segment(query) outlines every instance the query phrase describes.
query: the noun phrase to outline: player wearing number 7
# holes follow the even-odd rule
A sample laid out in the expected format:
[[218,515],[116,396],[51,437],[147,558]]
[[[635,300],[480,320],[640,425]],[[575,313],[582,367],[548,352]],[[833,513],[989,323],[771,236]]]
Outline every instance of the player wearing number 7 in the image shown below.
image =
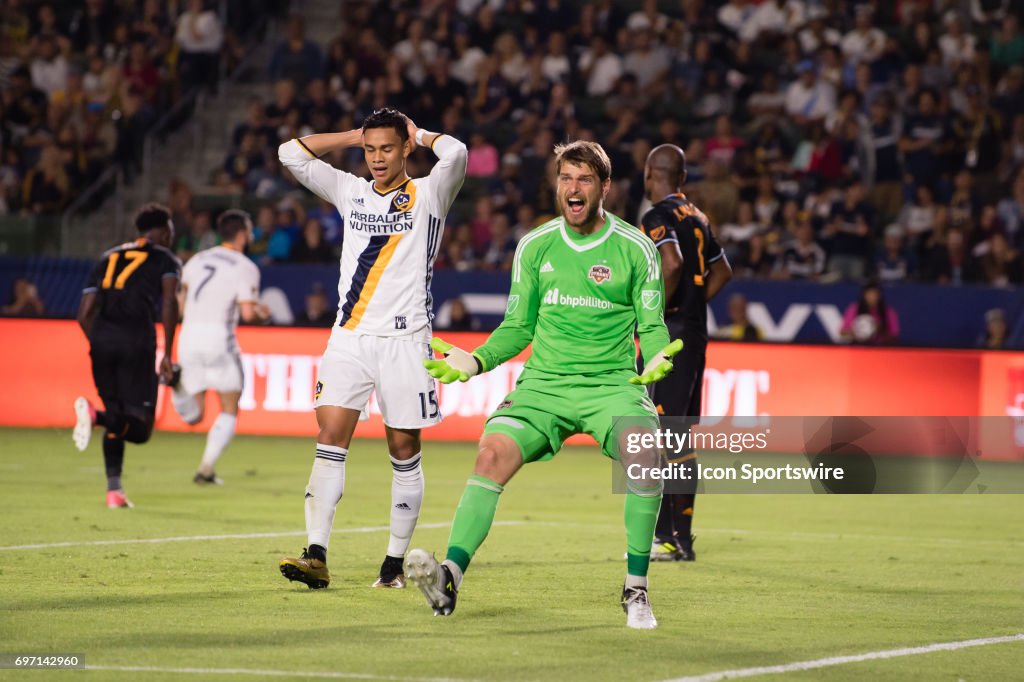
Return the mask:
[[[344,239],[340,268],[338,316],[320,365],[314,403],[319,428],[314,463],[304,498],[308,547],[301,556],[285,558],[279,565],[284,576],[313,588],[325,588],[330,580],[326,556],[335,510],[344,492],[347,453],[360,412],[374,391],[381,407],[393,470],[389,542],[375,587],[404,588],[403,562],[421,507],[424,491],[420,431],[441,421],[434,380],[422,369],[422,360],[430,355],[432,304],[430,285],[446,215],[465,178],[467,146],[452,137],[417,128],[407,116],[393,109],[382,109],[365,118],[362,128],[345,132],[317,134],[283,143],[278,157],[300,183],[322,199],[335,204],[344,220]],[[373,180],[367,180],[334,168],[319,157],[354,147],[361,148]],[[428,147],[439,159],[427,177],[411,178],[406,173],[407,157],[418,146]]]
[[107,251],[96,265],[83,292],[77,319],[89,342],[93,377],[97,391],[104,405],[104,411],[97,411],[84,396],[75,401],[76,424],[72,435],[76,447],[83,452],[87,448],[94,426],[105,428],[102,446],[107,478],[106,506],[113,508],[131,507],[122,487],[121,479],[126,441],[138,444],[147,442],[153,430],[157,388],[155,324],[159,308],[164,331],[164,354],[160,364],[160,378],[169,379],[172,370],[171,358],[178,315],[177,290],[182,264],[167,247],[172,243],[174,232],[169,209],[157,204],[146,204],[134,218],[139,238]]
[[[620,446],[628,428],[656,429],[657,413],[643,386],[661,379],[671,370],[671,358],[683,347],[680,341],[671,342],[663,318],[663,287],[659,252],[639,230],[603,209],[603,200],[611,185],[611,164],[604,150],[595,142],[579,141],[556,147],[556,193],[561,215],[533,230],[519,242],[513,262],[511,289],[504,320],[483,345],[470,353],[434,338],[433,348],[447,354],[446,359],[424,361],[429,372],[443,382],[465,381],[514,357],[532,342],[532,353],[515,387],[486,422],[475,467],[454,516],[446,557],[442,564],[422,549],[412,549],[405,562],[406,577],[423,591],[436,616],[452,614],[462,577],[489,532],[503,488],[523,464],[552,458],[571,434],[588,433],[599,443],[605,455],[626,464],[627,451]],[[629,628],[650,629],[657,626],[648,598],[647,581],[650,548],[661,497],[660,480],[631,480],[625,499],[627,573],[621,599]],[[647,362],[643,375],[637,376],[634,328],[638,331],[642,353]]]
[[243,370],[236,332],[239,317],[246,322],[265,322],[269,317],[269,310],[259,302],[260,274],[258,267],[244,254],[252,236],[252,223],[248,214],[240,210],[227,210],[217,218],[217,232],[222,244],[196,253],[183,268],[180,300],[183,319],[179,345],[179,367],[171,381],[174,407],[183,420],[192,425],[203,420],[206,390],[217,391],[221,411],[210,428],[201,462],[192,481],[200,485],[221,483],[214,470],[215,464],[234,436],[240,395],[243,388]]

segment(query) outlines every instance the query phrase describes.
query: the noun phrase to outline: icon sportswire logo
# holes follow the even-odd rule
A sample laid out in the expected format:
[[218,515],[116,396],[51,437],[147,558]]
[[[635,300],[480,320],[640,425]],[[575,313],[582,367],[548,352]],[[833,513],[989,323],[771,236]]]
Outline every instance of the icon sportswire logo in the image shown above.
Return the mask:
[[542,300],[543,305],[557,305],[566,306],[574,308],[579,307],[593,308],[607,310],[613,307],[612,302],[592,296],[574,296],[562,295],[557,287],[547,291]]

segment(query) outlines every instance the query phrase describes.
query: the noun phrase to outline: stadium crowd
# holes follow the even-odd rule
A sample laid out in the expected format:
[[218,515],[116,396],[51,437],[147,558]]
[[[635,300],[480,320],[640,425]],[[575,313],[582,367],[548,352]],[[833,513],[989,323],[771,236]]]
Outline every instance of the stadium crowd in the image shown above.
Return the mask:
[[213,86],[221,66],[239,60],[243,53],[241,38],[252,27],[255,16],[240,10],[252,4],[267,8],[272,4],[255,0],[232,0],[217,6],[228,11],[227,26],[211,4],[198,0],[165,3],[157,0],[100,0],[37,2],[3,0],[0,14],[0,214],[58,214],[111,164],[121,164],[129,181],[141,168],[144,135],[193,86]]
[[[814,280],[879,278],[883,282],[910,280],[1020,284],[1024,223],[1024,40],[1018,21],[1020,0],[905,0],[898,2],[808,2],[785,0],[597,2],[457,0],[428,2],[344,2],[341,34],[325,46],[306,39],[301,17],[295,15],[268,68],[274,83],[273,99],[249,101],[246,121],[235,131],[232,151],[210,181],[221,191],[275,199],[295,189],[273,153],[279,141],[320,131],[352,129],[373,109],[387,104],[411,113],[418,125],[455,134],[471,146],[466,185],[452,213],[438,267],[507,270],[517,239],[556,210],[547,177],[554,142],[580,138],[600,141],[612,155],[614,182],[607,204],[612,211],[636,222],[643,209],[641,166],[652,145],[672,141],[688,150],[688,195],[708,213],[739,275]],[[288,200],[260,215],[259,257],[268,261],[317,260],[338,249],[341,219],[326,205],[307,211],[296,201]],[[361,174],[361,154],[356,149],[329,161]],[[429,168],[427,152],[416,152],[412,173]]]

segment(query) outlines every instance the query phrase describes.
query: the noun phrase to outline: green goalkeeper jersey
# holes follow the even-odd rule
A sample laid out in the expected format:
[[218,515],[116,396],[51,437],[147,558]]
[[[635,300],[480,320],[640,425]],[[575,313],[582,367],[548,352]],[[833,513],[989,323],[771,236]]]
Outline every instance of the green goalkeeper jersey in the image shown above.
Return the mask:
[[607,212],[604,225],[590,235],[580,235],[564,224],[562,216],[548,222],[528,233],[517,246],[511,273],[511,287],[504,321],[474,353],[487,371],[511,358],[533,343],[532,353],[524,368],[523,378],[548,375],[592,376],[610,373],[636,374],[635,328],[639,333],[642,356],[650,359],[670,341],[663,319],[664,299],[660,257],[652,241],[632,225]]

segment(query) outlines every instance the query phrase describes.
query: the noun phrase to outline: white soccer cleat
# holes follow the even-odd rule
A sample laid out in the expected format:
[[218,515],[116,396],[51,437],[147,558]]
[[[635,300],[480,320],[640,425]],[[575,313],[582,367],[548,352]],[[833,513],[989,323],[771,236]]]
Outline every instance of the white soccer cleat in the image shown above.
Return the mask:
[[72,435],[75,446],[80,451],[85,451],[90,441],[92,430],[95,424],[96,413],[94,409],[86,398],[79,396],[74,403],[74,407],[76,418],[76,422]]
[[647,589],[643,587],[625,587],[622,596],[622,606],[627,615],[627,627],[648,630],[657,628],[657,622],[650,605]]
[[420,590],[433,610],[435,616],[448,616],[454,611],[457,597],[457,592],[451,572],[447,567],[437,561],[432,555],[421,549],[412,549],[405,558],[404,569],[406,579]]

